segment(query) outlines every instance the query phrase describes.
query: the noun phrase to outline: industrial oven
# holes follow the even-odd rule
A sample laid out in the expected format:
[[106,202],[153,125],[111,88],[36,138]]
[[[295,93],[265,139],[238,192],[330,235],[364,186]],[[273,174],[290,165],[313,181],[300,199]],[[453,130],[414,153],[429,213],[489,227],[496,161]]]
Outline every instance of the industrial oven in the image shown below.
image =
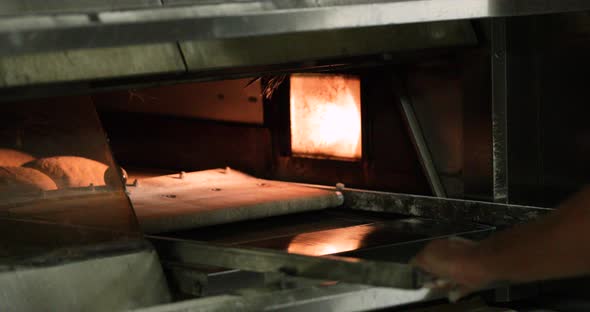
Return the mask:
[[446,306],[444,293],[421,287],[430,278],[407,263],[430,240],[459,236],[478,240],[500,229],[538,218],[587,181],[589,146],[585,89],[590,37],[590,3],[519,0],[290,1],[92,0],[80,2],[6,1],[0,4],[0,233],[0,307],[5,310],[111,311],[115,310],[166,311],[286,310],[291,311],[359,311],[385,308],[422,311],[506,311],[518,307],[585,307],[579,280],[523,285],[498,285],[454,306]]

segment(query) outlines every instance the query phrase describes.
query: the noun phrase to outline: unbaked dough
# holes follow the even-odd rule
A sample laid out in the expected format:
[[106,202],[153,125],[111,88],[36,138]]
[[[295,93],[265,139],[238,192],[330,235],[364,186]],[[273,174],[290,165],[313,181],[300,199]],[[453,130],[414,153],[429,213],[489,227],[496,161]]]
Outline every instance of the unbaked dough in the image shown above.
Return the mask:
[[35,169],[20,167],[4,167],[0,167],[0,193],[4,196],[16,193],[26,192],[45,191],[53,190],[57,189],[57,185],[53,180],[43,173]]
[[78,187],[88,187],[91,183],[95,186],[105,186],[104,175],[108,166],[100,162],[82,157],[72,156],[55,156],[57,157],[42,158],[28,163],[23,166],[33,168],[45,173],[48,176],[56,183],[59,188]]
[[8,149],[0,148],[0,166],[13,167],[18,167],[26,163],[33,161],[35,158],[31,155],[27,153],[12,149]]

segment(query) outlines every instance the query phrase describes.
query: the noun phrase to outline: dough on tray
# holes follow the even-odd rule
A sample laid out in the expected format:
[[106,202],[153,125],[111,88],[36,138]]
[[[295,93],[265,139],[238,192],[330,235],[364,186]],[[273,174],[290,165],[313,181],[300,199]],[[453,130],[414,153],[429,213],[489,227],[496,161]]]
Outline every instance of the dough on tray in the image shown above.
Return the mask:
[[30,162],[23,166],[36,169],[47,175],[56,183],[59,188],[78,187],[88,187],[91,183],[95,186],[105,186],[104,175],[108,166],[100,162],[86,158],[74,156],[54,156],[56,157],[43,158]]
[[24,164],[36,160],[33,156],[27,153],[18,150],[10,149],[0,148],[0,166],[13,167],[18,167]]
[[16,193],[22,193],[40,191],[48,191],[57,189],[57,185],[53,180],[43,173],[35,169],[22,167],[4,167],[0,167],[0,193],[9,195]]

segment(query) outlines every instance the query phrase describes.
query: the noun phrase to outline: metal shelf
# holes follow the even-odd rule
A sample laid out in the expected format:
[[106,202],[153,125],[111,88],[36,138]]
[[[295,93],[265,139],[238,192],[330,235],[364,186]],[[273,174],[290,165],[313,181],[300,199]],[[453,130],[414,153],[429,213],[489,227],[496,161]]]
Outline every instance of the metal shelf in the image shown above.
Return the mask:
[[189,2],[167,1],[165,6],[118,11],[110,10],[83,14],[63,13],[13,16],[0,19],[0,55],[10,55],[35,52],[58,51],[70,49],[91,48],[179,41],[221,39],[303,32],[438,21],[552,13],[590,10],[590,2],[586,0],[555,1],[551,0],[421,0],[387,1],[348,0],[338,1],[297,1],[268,0],[264,1],[247,1],[221,2],[203,1]]

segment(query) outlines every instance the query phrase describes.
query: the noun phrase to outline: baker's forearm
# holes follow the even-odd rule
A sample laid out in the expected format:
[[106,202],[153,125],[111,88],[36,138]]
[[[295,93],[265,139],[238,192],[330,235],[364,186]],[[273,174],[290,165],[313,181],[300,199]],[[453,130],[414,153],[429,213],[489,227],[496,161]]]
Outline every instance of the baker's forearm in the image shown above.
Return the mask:
[[481,242],[473,260],[482,264],[483,268],[495,279],[513,282],[527,282],[545,279],[562,278],[590,273],[590,189],[586,188],[566,202],[555,212],[540,219],[535,222],[519,226],[497,234]]

